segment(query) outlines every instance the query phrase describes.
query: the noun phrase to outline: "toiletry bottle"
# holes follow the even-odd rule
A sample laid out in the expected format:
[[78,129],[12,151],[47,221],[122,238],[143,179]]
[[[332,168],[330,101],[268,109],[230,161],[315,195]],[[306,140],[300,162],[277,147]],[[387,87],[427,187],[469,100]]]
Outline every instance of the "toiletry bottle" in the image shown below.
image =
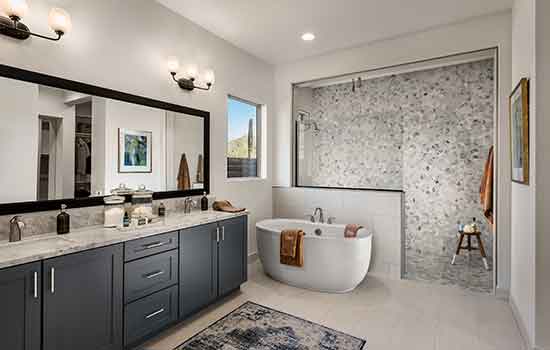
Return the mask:
[[158,216],[160,217],[164,217],[166,213],[166,209],[164,204],[161,202],[158,209]]
[[478,232],[478,226],[476,220],[475,216],[474,218],[473,216],[473,221],[471,225],[473,229],[474,232]]
[[126,211],[123,218],[123,227],[129,227],[130,223],[130,218],[127,211]]
[[70,232],[70,215],[64,210],[68,207],[64,204],[62,204],[61,207],[61,212],[58,214],[57,219],[57,233],[60,234],[66,234]]
[[203,197],[201,199],[201,210],[204,211],[208,210],[208,199],[206,195],[206,192],[203,192]]

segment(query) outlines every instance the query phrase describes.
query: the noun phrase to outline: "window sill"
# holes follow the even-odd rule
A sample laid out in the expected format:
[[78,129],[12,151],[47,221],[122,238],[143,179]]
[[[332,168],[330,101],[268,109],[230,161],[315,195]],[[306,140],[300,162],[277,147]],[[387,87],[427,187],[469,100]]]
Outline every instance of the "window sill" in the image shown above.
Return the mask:
[[266,181],[267,179],[268,178],[260,177],[239,177],[227,178],[226,176],[226,181],[230,183],[233,182],[239,183],[240,182],[257,182]]

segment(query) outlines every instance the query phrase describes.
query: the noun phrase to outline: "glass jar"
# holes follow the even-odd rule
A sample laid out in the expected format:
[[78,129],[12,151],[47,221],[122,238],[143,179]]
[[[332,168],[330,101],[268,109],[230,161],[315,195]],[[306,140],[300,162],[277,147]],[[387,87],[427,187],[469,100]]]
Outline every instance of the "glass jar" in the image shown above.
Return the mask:
[[144,186],[140,186],[140,188],[132,194],[131,203],[132,201],[132,217],[143,217],[151,219],[153,218],[153,191],[147,190]]
[[104,205],[104,227],[110,227],[108,228],[117,227],[123,227],[123,220],[125,212],[124,204],[125,200],[125,197],[119,196],[108,196],[104,198],[105,207]]

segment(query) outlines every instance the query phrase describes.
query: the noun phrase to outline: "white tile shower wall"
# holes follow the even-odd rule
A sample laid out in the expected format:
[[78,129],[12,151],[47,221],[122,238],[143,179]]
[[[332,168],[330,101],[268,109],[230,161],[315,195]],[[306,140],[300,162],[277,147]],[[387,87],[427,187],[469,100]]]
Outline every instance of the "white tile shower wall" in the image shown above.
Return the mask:
[[479,190],[485,162],[490,147],[493,143],[494,91],[494,61],[490,59],[475,62],[367,80],[353,92],[351,83],[340,84],[317,88],[312,91],[311,118],[317,122],[320,130],[310,146],[314,160],[310,170],[311,183],[301,183],[305,185],[362,188],[403,189],[405,194],[407,248],[413,249],[418,253],[449,254],[456,248],[456,221],[469,222],[476,216],[481,226],[487,250],[491,255],[493,236],[483,217],[479,197]]
[[292,218],[303,219],[306,214],[311,214],[317,206],[324,209],[325,218],[332,216],[336,217],[336,223],[344,224],[349,223],[357,223],[363,225],[373,233],[373,254],[371,264],[370,273],[383,275],[395,279],[401,278],[403,257],[402,248],[403,243],[402,230],[402,193],[398,192],[363,191],[326,189],[273,187],[274,208],[274,218]]

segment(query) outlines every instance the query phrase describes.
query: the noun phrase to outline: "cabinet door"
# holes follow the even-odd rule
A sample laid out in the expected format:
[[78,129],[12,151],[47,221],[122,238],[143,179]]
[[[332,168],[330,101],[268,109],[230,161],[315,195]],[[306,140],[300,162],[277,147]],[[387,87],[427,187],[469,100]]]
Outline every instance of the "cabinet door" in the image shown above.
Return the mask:
[[41,268],[40,262],[0,270],[0,348],[14,350],[40,350],[41,303],[41,292],[40,288]]
[[180,319],[187,317],[213,301],[217,295],[217,249],[216,224],[210,224],[191,228],[180,231],[180,292],[179,313]]
[[219,222],[222,237],[219,244],[219,260],[218,264],[219,268],[218,272],[219,290],[220,297],[237,288],[247,280],[247,220],[246,216],[239,217]]
[[43,350],[118,350],[122,349],[123,273],[123,250],[122,245],[116,245],[51,259],[44,261],[44,277]]

